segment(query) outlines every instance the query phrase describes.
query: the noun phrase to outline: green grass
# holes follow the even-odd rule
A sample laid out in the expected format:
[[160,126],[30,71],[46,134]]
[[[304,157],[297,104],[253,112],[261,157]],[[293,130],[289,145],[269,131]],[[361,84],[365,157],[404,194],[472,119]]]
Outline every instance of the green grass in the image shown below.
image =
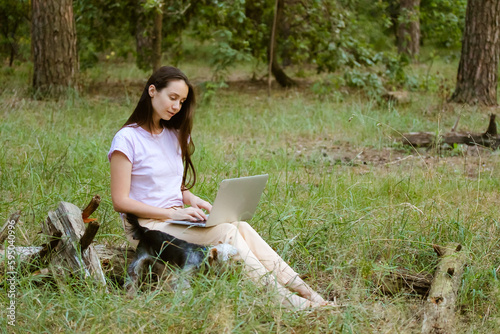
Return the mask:
[[[96,289],[91,282],[69,281],[64,293],[34,277],[19,278],[16,331],[32,333],[76,332],[107,333],[111,329],[124,333],[147,332],[208,332],[263,333],[268,332],[325,333],[420,332],[422,318],[422,300],[404,293],[393,296],[383,296],[373,282],[373,276],[401,266],[415,272],[432,272],[437,260],[431,245],[459,241],[467,252],[468,260],[458,297],[459,333],[492,333],[498,326],[500,252],[498,248],[499,222],[499,156],[497,152],[454,149],[440,152],[405,149],[396,140],[398,132],[422,131],[447,132],[461,113],[459,129],[480,132],[487,127],[488,111],[475,107],[443,106],[438,92],[412,92],[410,104],[394,105],[369,100],[357,93],[318,97],[306,87],[292,90],[274,90],[270,99],[265,88],[249,84],[220,90],[208,103],[199,103],[193,136],[196,146],[194,158],[200,180],[193,191],[206,199],[213,199],[219,182],[224,178],[264,173],[270,173],[269,182],[252,225],[298,272],[308,275],[307,281],[326,296],[336,296],[346,307],[337,312],[322,309],[311,313],[293,313],[278,309],[269,295],[241,277],[238,271],[218,277],[200,274],[192,279],[193,288],[185,294],[151,288],[130,301],[119,287],[110,286],[109,294]],[[63,200],[83,207],[96,192],[104,199],[95,215],[102,225],[96,239],[98,243],[124,244],[124,239],[118,214],[113,211],[109,191],[109,167],[106,156],[112,137],[129,115],[139,95],[146,75],[129,65],[105,65],[87,72],[84,82],[93,88],[57,101],[34,101],[29,98],[29,67],[25,66],[1,73],[0,119],[0,220],[5,222],[11,212],[22,210],[22,221],[17,229],[17,245],[41,244],[40,223]],[[185,64],[188,73],[196,83],[206,80],[206,68],[197,72],[193,65]],[[451,72],[445,63],[433,66],[432,71]],[[2,306],[9,302],[5,294],[0,294]],[[7,326],[2,307],[1,328]]]

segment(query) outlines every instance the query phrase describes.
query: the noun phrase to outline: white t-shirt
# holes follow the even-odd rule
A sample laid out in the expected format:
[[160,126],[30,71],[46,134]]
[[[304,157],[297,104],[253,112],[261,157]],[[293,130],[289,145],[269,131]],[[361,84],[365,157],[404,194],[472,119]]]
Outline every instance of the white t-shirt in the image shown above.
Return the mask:
[[181,151],[175,130],[164,129],[161,133],[156,135],[152,134],[140,127],[127,126],[118,131],[114,137],[108,155],[110,161],[113,151],[119,151],[126,155],[132,165],[131,185],[129,197],[133,199],[152,206],[163,208],[169,208],[175,206],[183,206],[182,193],[181,189],[183,172],[183,167]]

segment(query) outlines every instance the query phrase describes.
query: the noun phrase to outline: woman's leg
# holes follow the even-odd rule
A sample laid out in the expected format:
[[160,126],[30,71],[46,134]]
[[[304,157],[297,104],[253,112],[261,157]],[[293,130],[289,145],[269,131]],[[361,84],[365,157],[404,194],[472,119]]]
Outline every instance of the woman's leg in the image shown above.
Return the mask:
[[324,299],[306,283],[299,276],[262,238],[247,222],[234,222],[233,225],[237,226],[238,230],[245,240],[249,247],[259,261],[265,266],[267,270],[273,272],[276,276],[279,283],[298,293],[303,297],[316,303],[322,304],[326,303]]
[[268,287],[275,287],[279,295],[279,302],[285,306],[298,309],[301,309],[313,306],[319,306],[314,302],[293,294],[281,284],[277,282],[274,276],[261,262],[249,247],[245,239],[238,230],[237,226],[230,224],[221,224],[209,228],[189,227],[162,222],[153,220],[139,219],[140,224],[150,229],[163,231],[185,241],[205,245],[215,245],[219,243],[228,243],[234,246],[238,251],[238,259],[243,261],[247,274],[255,281],[261,283]]

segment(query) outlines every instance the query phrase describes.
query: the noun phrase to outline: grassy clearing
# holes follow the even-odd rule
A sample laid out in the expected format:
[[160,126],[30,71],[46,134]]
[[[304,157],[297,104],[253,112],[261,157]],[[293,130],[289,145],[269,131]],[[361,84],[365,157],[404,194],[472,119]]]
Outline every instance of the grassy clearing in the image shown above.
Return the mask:
[[[461,242],[468,252],[468,261],[459,296],[460,333],[492,333],[498,326],[500,253],[498,249],[499,219],[499,154],[485,150],[457,148],[441,152],[414,151],[403,148],[395,139],[398,131],[445,131],[452,126],[458,114],[462,114],[459,130],[484,131],[489,111],[471,107],[443,107],[439,93],[412,93],[412,103],[399,106],[371,101],[356,93],[318,97],[306,88],[284,91],[276,89],[268,100],[266,88],[248,82],[248,86],[240,84],[219,91],[210,101],[199,105],[193,136],[197,149],[194,157],[200,180],[194,192],[208,199],[213,199],[219,181],[227,177],[269,173],[270,179],[253,224],[263,237],[317,289],[347,305],[339,312],[320,310],[309,313],[289,313],[276,307],[269,296],[241,277],[237,270],[220,278],[201,275],[192,279],[193,288],[185,295],[156,288],[142,293],[130,301],[117,286],[108,293],[98,290],[89,282],[68,282],[68,289],[62,294],[55,288],[28,277],[19,280],[17,303],[17,330],[30,333],[75,332],[107,333],[113,327],[119,332],[237,332],[354,333],[419,332],[422,320],[421,299],[401,293],[390,297],[381,295],[372,280],[373,276],[399,266],[417,272],[432,272],[436,259],[431,247],[432,243]],[[84,78],[93,89],[60,101],[34,101],[28,98],[29,66],[2,72],[0,104],[0,219],[4,222],[12,211],[23,210],[22,222],[17,231],[17,245],[40,244],[40,223],[62,199],[83,207],[95,192],[104,198],[96,215],[102,225],[96,241],[121,245],[124,240],[118,216],[112,209],[109,192],[109,168],[106,156],[112,137],[129,115],[138,97],[146,75],[127,64],[94,69]],[[186,71],[196,83],[206,80],[205,71],[186,65]],[[6,294],[0,294],[1,305],[8,305]],[[0,322],[3,329],[6,321],[3,315]]]

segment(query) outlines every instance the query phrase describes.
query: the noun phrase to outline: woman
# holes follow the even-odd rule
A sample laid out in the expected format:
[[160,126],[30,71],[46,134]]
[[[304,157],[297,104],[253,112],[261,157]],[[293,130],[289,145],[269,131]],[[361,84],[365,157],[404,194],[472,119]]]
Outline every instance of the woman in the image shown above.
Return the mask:
[[[208,228],[188,228],[168,223],[168,219],[181,220],[198,220],[207,219],[204,210],[210,212],[212,205],[189,192],[196,182],[196,174],[191,158],[194,147],[191,137],[195,99],[193,88],[188,79],[179,69],[172,67],[162,67],[153,74],[148,81],[136,108],[121,130],[114,137],[108,156],[111,168],[111,193],[114,209],[122,214],[129,213],[141,217],[140,224],[150,229],[160,230],[182,240],[203,245],[212,245],[220,243],[231,243],[238,251],[238,257],[245,265],[246,271],[251,278],[268,286],[275,285],[279,293],[280,302],[287,307],[299,309],[329,305],[322,297],[308,286],[274,251],[249,224],[242,222],[223,224]],[[137,242],[127,235],[130,242],[136,246]]]

